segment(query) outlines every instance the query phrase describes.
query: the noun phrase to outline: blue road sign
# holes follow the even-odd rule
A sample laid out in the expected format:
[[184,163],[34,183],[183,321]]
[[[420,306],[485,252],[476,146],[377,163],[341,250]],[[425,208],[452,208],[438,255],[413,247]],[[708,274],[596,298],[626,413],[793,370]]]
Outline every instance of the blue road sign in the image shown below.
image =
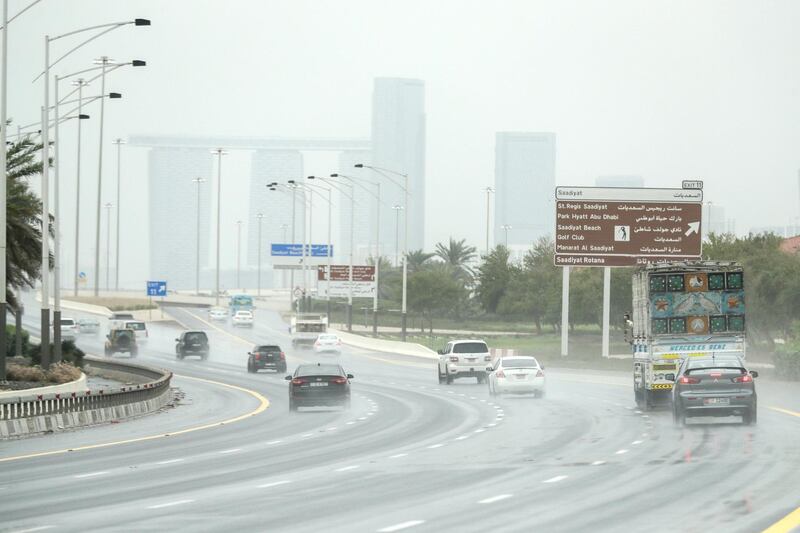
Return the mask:
[[[271,256],[278,257],[296,257],[300,258],[304,255],[303,250],[305,245],[305,255],[312,257],[328,257],[328,244],[311,244],[309,254],[309,245],[297,244],[271,244]],[[331,256],[333,253],[333,245],[331,245]]]
[[167,296],[167,285],[166,281],[147,281],[147,296]]

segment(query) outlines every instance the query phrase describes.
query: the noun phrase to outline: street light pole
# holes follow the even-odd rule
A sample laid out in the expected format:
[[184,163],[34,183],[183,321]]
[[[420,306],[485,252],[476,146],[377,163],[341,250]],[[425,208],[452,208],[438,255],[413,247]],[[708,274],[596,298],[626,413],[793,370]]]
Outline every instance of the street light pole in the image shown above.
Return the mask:
[[192,179],[192,182],[196,183],[197,187],[196,218],[196,285],[196,295],[200,296],[200,206],[201,192],[200,188],[201,184],[206,181],[205,179],[198,177]]
[[258,235],[257,252],[258,256],[257,261],[257,297],[261,297],[261,284],[262,262],[262,225],[264,214],[259,212],[256,216],[258,220]]
[[116,249],[115,258],[115,291],[119,291],[120,251],[120,224],[121,202],[121,197],[120,193],[121,187],[121,145],[126,143],[123,139],[118,138],[111,142],[117,146],[117,190],[116,194],[117,200],[116,204],[117,208],[116,217],[116,238],[115,245]]
[[391,208],[394,209],[396,214],[396,220],[395,243],[395,267],[399,266],[399,219],[400,213],[403,209],[403,206],[399,205],[395,205]]
[[107,215],[106,248],[106,292],[109,292],[110,288],[110,273],[111,269],[110,256],[110,246],[111,224],[111,210],[114,204],[110,203],[103,204],[107,211]]
[[[8,0],[3,0],[2,13],[2,57],[0,57],[0,253],[3,259],[3,263],[0,267],[0,334],[0,381],[6,381],[6,360],[7,346],[6,323],[7,306],[6,289],[7,281],[6,277],[7,259],[7,236],[6,232],[7,220],[7,115],[7,61],[8,55],[7,51],[8,41]],[[21,339],[21,332],[16,330],[16,338]],[[19,305],[14,314],[20,316]]]
[[[81,128],[82,120],[77,120],[77,147],[76,180],[76,199],[75,222],[75,246],[74,269],[74,296],[78,297],[79,281],[79,249],[80,227],[80,199],[81,165]],[[89,84],[82,78],[78,78],[74,83],[78,88],[78,110],[79,116],[82,112],[82,91],[84,86]]]
[[[94,296],[98,298],[99,294],[100,255],[100,223],[102,199],[102,171],[103,149],[104,113],[104,107],[105,99],[101,97],[100,108],[100,128],[98,158],[98,180],[97,193],[96,216],[95,262],[95,275]],[[101,95],[105,95],[105,77],[107,66],[110,60],[107,56],[102,56],[99,60],[102,66],[101,87]]]
[[222,156],[228,154],[222,148],[218,148],[210,152],[218,156],[217,193],[217,211],[216,244],[216,258],[215,291],[215,306],[219,307],[220,287],[220,253],[221,221],[221,166]]
[[513,228],[512,227],[511,225],[505,224],[500,227],[504,230],[505,240],[505,247],[508,248],[508,231]]
[[236,247],[237,261],[237,268],[236,283],[237,289],[241,290],[241,280],[240,276],[241,270],[241,233],[242,223],[241,219],[236,221],[237,229],[237,243]]
[[485,188],[486,194],[486,243],[485,247],[487,256],[489,255],[490,251],[489,243],[490,239],[490,195],[496,190],[492,187],[488,186]]

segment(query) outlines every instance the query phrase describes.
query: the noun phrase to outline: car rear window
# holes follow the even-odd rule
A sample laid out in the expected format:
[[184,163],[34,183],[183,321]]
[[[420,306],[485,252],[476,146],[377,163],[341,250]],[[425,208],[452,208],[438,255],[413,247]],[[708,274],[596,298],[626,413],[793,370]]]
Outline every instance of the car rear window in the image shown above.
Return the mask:
[[136,331],[141,331],[146,329],[145,323],[143,322],[126,322],[125,327],[129,329],[132,329]]
[[337,340],[338,337],[336,335],[330,334],[326,334],[324,335],[320,335],[319,338],[321,340]]
[[304,365],[297,368],[297,376],[331,375],[344,375],[342,369],[337,365],[329,365],[324,364],[320,365]]
[[70,319],[61,319],[60,323],[61,323],[62,326],[71,326],[75,325],[75,324],[74,320]]
[[279,346],[275,345],[263,345],[259,346],[256,346],[255,351],[260,352],[280,352],[281,350]]
[[483,342],[465,342],[455,344],[453,349],[453,353],[484,353],[489,351],[487,345]]
[[508,359],[502,359],[502,366],[505,368],[538,368],[538,362],[533,358],[510,358]]
[[202,342],[207,340],[207,336],[206,336],[205,332],[193,332],[185,334],[185,341],[190,342]]

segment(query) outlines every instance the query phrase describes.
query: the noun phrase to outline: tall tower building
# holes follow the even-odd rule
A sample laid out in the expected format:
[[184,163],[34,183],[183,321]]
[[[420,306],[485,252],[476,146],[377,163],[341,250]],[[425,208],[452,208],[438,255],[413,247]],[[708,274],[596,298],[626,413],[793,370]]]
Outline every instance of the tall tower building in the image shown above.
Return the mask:
[[[154,147],[149,153],[149,201],[150,279],[167,281],[168,287],[176,289],[194,288],[195,283],[197,248],[197,183],[193,182],[194,178],[211,176],[213,163],[209,149],[169,147]],[[201,270],[209,265],[209,245],[211,222],[211,200],[212,180],[200,183],[200,265]]]
[[[426,137],[425,92],[424,82],[420,80],[400,78],[376,78],[374,84],[372,110],[372,165],[409,175],[409,210],[402,215],[408,217],[408,250],[424,249],[425,217],[425,157]],[[404,205],[404,192],[387,179],[382,178],[382,199],[387,206]],[[381,228],[393,227],[395,214],[391,209],[381,209]],[[392,175],[394,179],[402,184],[404,178]]]
[[507,233],[509,245],[530,245],[542,236],[553,234],[555,214],[554,196],[555,180],[555,134],[546,132],[497,132],[496,137],[494,243],[504,243]]

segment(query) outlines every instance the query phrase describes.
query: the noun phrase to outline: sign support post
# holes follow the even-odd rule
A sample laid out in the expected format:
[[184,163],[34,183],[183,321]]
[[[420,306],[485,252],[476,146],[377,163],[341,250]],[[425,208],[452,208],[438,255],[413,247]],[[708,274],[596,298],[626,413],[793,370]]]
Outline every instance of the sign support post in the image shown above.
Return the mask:
[[562,286],[562,313],[561,336],[561,356],[568,356],[568,343],[569,321],[569,285],[570,267],[564,266],[562,270],[563,271]]
[[611,279],[611,267],[603,267],[603,304],[602,327],[602,358],[608,358],[610,354],[610,301]]

